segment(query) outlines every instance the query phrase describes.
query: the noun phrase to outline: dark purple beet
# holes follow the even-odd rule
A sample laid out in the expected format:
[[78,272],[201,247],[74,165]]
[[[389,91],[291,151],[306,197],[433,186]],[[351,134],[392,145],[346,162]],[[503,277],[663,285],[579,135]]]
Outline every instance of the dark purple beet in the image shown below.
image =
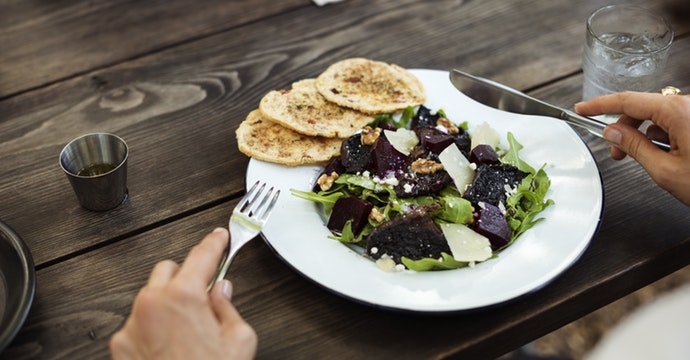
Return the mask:
[[420,140],[420,143],[423,148],[431,152],[436,154],[440,154],[446,147],[455,142],[455,137],[451,135],[445,133],[437,129],[428,127],[426,128],[420,128],[416,130],[417,135]]
[[411,120],[410,124],[410,128],[413,130],[422,127],[435,127],[440,116],[441,115],[437,113],[433,114],[430,109],[422,105],[418,109],[416,114]]
[[371,154],[373,161],[373,168],[376,175],[381,178],[385,178],[389,172],[396,172],[401,171],[406,164],[407,157],[398,151],[385,139],[380,137],[376,142],[372,150]]
[[368,217],[373,207],[374,206],[370,203],[355,197],[341,197],[335,203],[326,228],[337,234],[341,233],[347,221],[352,221],[351,226],[353,232],[357,237],[368,221]]
[[500,163],[498,154],[495,151],[491,145],[481,144],[474,147],[471,151],[469,161],[476,164],[498,164]]
[[509,243],[511,238],[512,232],[504,216],[499,208],[490,204],[484,204],[484,207],[479,210],[479,219],[476,224],[475,231],[480,234],[488,238],[494,250],[500,249]]
[[372,147],[369,145],[363,145],[361,142],[361,134],[355,134],[343,142],[341,148],[341,162],[348,173],[353,173],[362,172],[369,169],[372,163],[371,153]]

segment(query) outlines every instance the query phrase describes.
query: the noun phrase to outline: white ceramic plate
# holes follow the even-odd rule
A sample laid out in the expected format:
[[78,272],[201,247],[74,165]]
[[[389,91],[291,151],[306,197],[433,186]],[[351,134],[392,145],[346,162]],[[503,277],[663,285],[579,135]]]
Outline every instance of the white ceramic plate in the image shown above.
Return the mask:
[[280,188],[282,194],[263,232],[263,236],[276,253],[298,272],[333,292],[357,301],[385,308],[418,312],[444,312],[470,310],[502,303],[541,288],[559,275],[580,257],[598,228],[603,204],[603,191],[600,175],[592,155],[577,133],[564,123],[550,118],[511,114],[486,107],[466,97],[452,86],[446,71],[412,69],[424,84],[428,97],[426,106],[433,110],[444,109],[450,119],[457,123],[468,122],[470,134],[477,125],[485,121],[503,136],[502,148],[507,148],[506,134],[509,130],[524,147],[520,154],[524,160],[536,167],[546,164],[546,170],[552,182],[548,197],[556,202],[540,214],[546,219],[526,232],[510,247],[501,252],[497,258],[479,264],[473,268],[418,273],[413,271],[385,272],[379,269],[374,262],[335,240],[331,240],[321,212],[315,204],[291,195],[290,189],[310,190],[321,170],[314,166],[288,167],[251,159],[247,172],[247,185],[259,180],[266,181]]

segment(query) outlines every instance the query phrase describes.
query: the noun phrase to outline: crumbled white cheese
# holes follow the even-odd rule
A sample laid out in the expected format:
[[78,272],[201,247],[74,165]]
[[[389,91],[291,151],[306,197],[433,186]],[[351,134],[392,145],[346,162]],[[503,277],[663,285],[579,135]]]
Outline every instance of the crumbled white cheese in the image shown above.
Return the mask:
[[404,192],[407,193],[411,193],[413,188],[413,185],[408,183],[408,184],[403,185]]
[[385,254],[380,257],[380,258],[376,260],[376,264],[380,269],[384,271],[389,272],[395,269],[396,263],[389,255]]

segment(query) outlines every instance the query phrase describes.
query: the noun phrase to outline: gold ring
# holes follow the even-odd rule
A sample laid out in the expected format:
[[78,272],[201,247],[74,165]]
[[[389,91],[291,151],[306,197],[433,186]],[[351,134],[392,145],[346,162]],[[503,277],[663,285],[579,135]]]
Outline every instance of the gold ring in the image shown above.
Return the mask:
[[681,93],[680,89],[677,88],[672,86],[667,86],[662,89],[661,88],[661,93],[663,96],[676,95]]

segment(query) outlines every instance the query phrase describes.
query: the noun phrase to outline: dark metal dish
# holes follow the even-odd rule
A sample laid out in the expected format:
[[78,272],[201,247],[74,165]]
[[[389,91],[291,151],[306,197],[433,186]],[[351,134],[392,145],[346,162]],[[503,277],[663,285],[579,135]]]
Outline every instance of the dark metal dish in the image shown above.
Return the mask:
[[0,221],[0,353],[5,349],[16,335],[26,319],[34,297],[35,289],[35,272],[33,260],[27,247],[20,237],[6,224]]

